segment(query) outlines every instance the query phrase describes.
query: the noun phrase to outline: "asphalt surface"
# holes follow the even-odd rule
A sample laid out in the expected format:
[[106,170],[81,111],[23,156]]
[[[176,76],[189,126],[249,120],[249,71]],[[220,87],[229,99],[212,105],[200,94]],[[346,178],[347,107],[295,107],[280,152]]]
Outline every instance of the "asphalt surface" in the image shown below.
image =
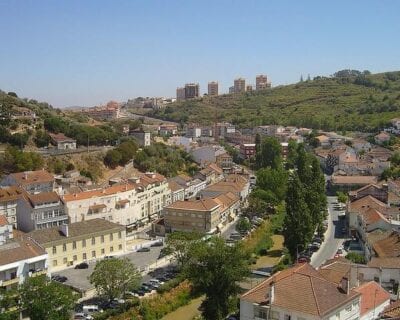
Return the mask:
[[[85,291],[94,287],[89,283],[89,277],[93,271],[96,263],[90,263],[88,269],[76,269],[72,268],[63,270],[63,271],[52,273],[52,275],[61,275],[66,277],[69,279],[64,283],[78,289]],[[156,262],[162,247],[151,247],[150,252],[133,252],[119,256],[128,258],[134,265],[140,269]],[[143,279],[146,281],[147,279]]]
[[334,257],[340,245],[342,245],[345,239],[342,233],[342,229],[345,225],[345,221],[338,218],[338,211],[334,210],[333,207],[334,203],[337,201],[337,197],[329,196],[327,197],[328,205],[328,225],[327,230],[325,234],[325,238],[319,250],[312,255],[311,260],[311,265],[316,268],[320,267],[325,261]]

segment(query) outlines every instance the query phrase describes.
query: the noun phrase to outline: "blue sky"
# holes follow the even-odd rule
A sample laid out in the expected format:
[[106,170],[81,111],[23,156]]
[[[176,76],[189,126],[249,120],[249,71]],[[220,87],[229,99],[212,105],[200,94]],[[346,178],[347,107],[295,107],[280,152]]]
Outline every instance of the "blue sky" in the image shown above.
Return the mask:
[[0,90],[17,92],[20,96],[38,99],[60,107],[75,105],[89,106],[105,102],[112,99],[121,101],[138,96],[174,96],[176,87],[188,82],[200,82],[201,92],[205,92],[208,81],[217,80],[223,92],[227,91],[235,77],[244,76],[249,83],[254,83],[256,74],[267,73],[274,85],[297,82],[301,75],[328,75],[343,68],[367,69],[373,72],[400,70],[400,18],[400,0],[308,1],[231,1],[225,0],[203,1],[148,0],[114,1],[35,0],[30,1],[0,0]]

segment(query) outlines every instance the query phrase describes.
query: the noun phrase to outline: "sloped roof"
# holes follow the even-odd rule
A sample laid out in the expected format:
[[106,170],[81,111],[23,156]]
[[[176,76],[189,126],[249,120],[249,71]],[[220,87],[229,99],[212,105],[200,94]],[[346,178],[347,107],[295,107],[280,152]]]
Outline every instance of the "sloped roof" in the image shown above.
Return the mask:
[[339,284],[341,281],[343,277],[348,277],[350,276],[351,266],[351,261],[348,260],[342,257],[341,257],[329,260],[322,266],[320,268],[318,271],[324,278],[334,283]]
[[374,281],[369,282],[365,283],[358,287],[354,289],[357,293],[358,291],[361,295],[361,303],[360,314],[361,316],[386,302],[390,301],[390,294],[382,288],[379,284]]
[[4,187],[0,189],[0,202],[5,202],[14,201],[21,197],[23,193],[23,191],[19,188],[15,186],[11,186],[9,187]]
[[376,253],[379,257],[400,257],[400,234],[397,232],[392,232],[389,237],[386,238],[378,241],[373,244],[373,248]]
[[323,316],[330,312],[339,306],[351,301],[360,294],[351,289],[347,295],[334,283],[327,280],[312,267],[308,264],[302,264],[280,272],[267,279],[243,295],[241,299],[251,302],[261,304],[269,303],[269,288],[272,283],[274,287],[274,296],[272,305],[294,311],[317,316]]
[[63,199],[66,202],[81,200],[111,195],[135,189],[135,185],[131,183],[128,183],[124,184],[115,185],[102,189],[101,189],[85,191],[79,193],[69,194],[64,195]]
[[349,211],[354,212],[365,211],[371,208],[377,209],[381,212],[385,212],[387,205],[381,201],[370,195],[368,195],[362,198],[352,201],[349,206]]
[[359,215],[361,215],[367,226],[375,223],[381,220],[385,221],[385,222],[389,223],[389,221],[383,216],[381,212],[380,212],[374,208],[370,208],[368,209],[360,212]]
[[187,210],[200,211],[208,211],[212,210],[221,206],[221,205],[214,200],[210,198],[207,198],[198,200],[180,201],[176,201],[165,208],[170,209]]
[[400,257],[372,257],[371,261],[368,262],[368,267],[377,268],[400,269]]
[[354,184],[354,185],[373,184],[377,183],[378,180],[376,176],[343,176],[333,175],[332,178],[332,183],[335,184],[351,185]]
[[398,300],[386,307],[382,313],[383,318],[388,319],[400,319],[400,300]]
[[35,183],[53,182],[55,180],[54,179],[53,175],[48,172],[44,170],[39,170],[35,171],[30,171],[15,173],[10,174],[16,181],[18,185],[25,185]]
[[181,190],[185,189],[180,185],[174,181],[173,180],[169,180],[168,183],[170,190],[174,192]]
[[0,226],[3,226],[8,225],[8,221],[5,215],[0,215]]

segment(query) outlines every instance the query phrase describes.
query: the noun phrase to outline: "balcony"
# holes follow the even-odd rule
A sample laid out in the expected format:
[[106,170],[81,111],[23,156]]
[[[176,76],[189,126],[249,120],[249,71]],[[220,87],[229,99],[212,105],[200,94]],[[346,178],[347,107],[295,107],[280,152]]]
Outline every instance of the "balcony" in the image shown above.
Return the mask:
[[12,279],[6,280],[0,280],[0,287],[6,287],[10,286],[14,284],[18,284],[19,282],[19,277],[17,277]]
[[41,270],[39,271],[29,272],[29,276],[32,277],[36,277],[41,275],[45,275],[47,274],[47,270]]

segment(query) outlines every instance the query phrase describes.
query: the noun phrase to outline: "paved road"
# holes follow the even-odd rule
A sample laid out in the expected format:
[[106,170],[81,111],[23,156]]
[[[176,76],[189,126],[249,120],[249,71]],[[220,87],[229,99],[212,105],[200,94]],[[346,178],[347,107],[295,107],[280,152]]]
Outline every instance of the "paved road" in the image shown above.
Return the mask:
[[327,197],[328,205],[328,226],[327,230],[325,234],[325,239],[320,248],[317,252],[312,255],[311,261],[311,265],[317,268],[321,266],[325,261],[334,257],[339,247],[345,240],[342,236],[341,230],[344,225],[344,221],[338,219],[338,212],[333,209],[333,203],[337,201],[337,197]]

